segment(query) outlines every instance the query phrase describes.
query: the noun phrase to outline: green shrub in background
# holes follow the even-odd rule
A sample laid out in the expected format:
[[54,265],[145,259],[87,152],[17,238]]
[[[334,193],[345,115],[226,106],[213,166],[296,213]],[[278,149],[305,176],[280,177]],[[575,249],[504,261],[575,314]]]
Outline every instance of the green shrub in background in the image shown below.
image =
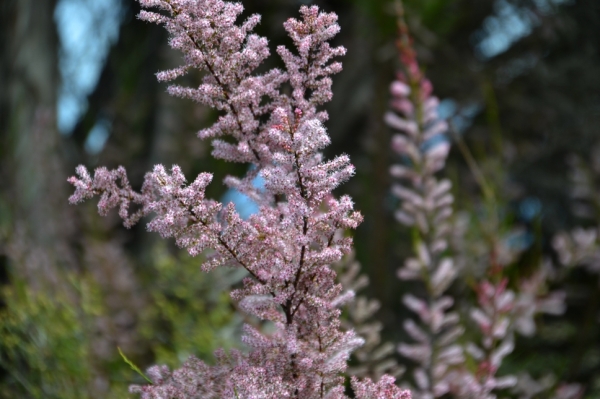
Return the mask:
[[[60,295],[51,297],[45,293],[35,291],[14,277],[10,286],[5,286],[2,291],[3,308],[0,312],[0,361],[5,377],[0,384],[0,396],[6,398],[51,398],[70,399],[90,397],[94,374],[90,349],[92,340],[88,323],[101,312],[98,294],[90,284],[83,280],[78,281],[81,306],[77,308],[71,305],[72,299]],[[124,395],[127,387],[125,383],[118,392]]]
[[[36,291],[14,276],[1,292],[0,325],[0,366],[3,374],[0,380],[0,398],[76,399],[85,398],[126,398],[129,384],[142,380],[120,356],[115,343],[104,356],[97,356],[98,342],[106,340],[112,345],[113,341],[103,336],[98,327],[101,321],[111,317],[104,303],[110,292],[103,292],[90,275],[70,276],[66,280],[68,285],[62,294],[52,296],[43,291]],[[230,347],[234,342],[235,331],[241,323],[238,317],[234,317],[230,302],[223,287],[232,285],[240,278],[239,274],[220,271],[209,275],[198,273],[198,259],[170,254],[164,246],[159,246],[153,250],[152,278],[145,290],[149,296],[135,329],[135,347],[140,350],[132,354],[123,349],[124,354],[142,369],[155,362],[175,366],[192,354],[211,362],[214,347]]]
[[192,354],[211,363],[213,350],[220,347],[227,349],[235,344],[241,325],[240,315],[234,312],[227,292],[231,286],[241,279],[240,270],[216,270],[208,274],[199,272],[200,259],[191,257],[180,251],[178,256],[171,256],[163,245],[158,244],[154,251],[155,276],[145,289],[150,295],[150,300],[142,319],[141,333],[144,340],[148,342],[155,357],[155,362],[173,367],[180,364]]

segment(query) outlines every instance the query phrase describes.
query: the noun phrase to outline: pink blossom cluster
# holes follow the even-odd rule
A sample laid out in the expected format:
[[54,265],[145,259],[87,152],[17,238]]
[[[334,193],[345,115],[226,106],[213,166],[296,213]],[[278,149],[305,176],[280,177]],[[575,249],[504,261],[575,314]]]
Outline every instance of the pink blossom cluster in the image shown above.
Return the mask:
[[459,316],[452,308],[455,299],[445,293],[456,277],[458,271],[453,259],[446,255],[451,224],[453,197],[450,192],[451,184],[449,180],[439,180],[435,174],[444,166],[449,149],[449,142],[442,136],[448,128],[446,121],[440,119],[437,114],[438,100],[432,93],[432,85],[421,72],[405,26],[401,22],[400,56],[405,69],[391,85],[392,109],[385,117],[387,124],[397,132],[392,139],[392,147],[402,162],[391,167],[391,175],[399,180],[391,190],[401,201],[400,209],[395,214],[399,222],[414,229],[417,234],[414,242],[416,256],[408,259],[398,271],[399,279],[417,281],[423,284],[427,297],[421,298],[408,293],[403,296],[403,303],[419,317],[419,323],[407,318],[403,327],[414,342],[400,344],[397,349],[404,356],[417,363],[413,376],[416,389],[412,391],[415,398],[429,398],[440,397],[450,392],[449,373],[452,367],[464,363],[463,349],[457,342],[464,330],[459,321]]
[[[400,37],[398,45],[403,70],[391,86],[391,111],[385,115],[386,124],[396,131],[392,139],[392,148],[399,157],[400,163],[391,167],[390,174],[398,180],[391,190],[402,202],[395,216],[400,223],[413,229],[415,256],[408,259],[398,271],[399,279],[420,282],[425,295],[418,296],[408,293],[403,296],[403,303],[418,316],[418,322],[410,319],[404,321],[404,329],[414,342],[399,344],[399,353],[417,363],[413,373],[413,397],[427,399],[443,397],[494,399],[498,390],[515,387],[520,379],[515,376],[498,376],[497,372],[504,358],[514,350],[514,332],[529,336],[535,333],[535,316],[541,313],[562,314],[565,308],[563,291],[547,293],[548,268],[540,267],[531,277],[514,282],[518,289],[508,289],[508,279],[503,276],[503,267],[510,262],[512,253],[508,250],[500,251],[500,243],[494,244],[490,255],[484,257],[484,276],[478,276],[475,285],[477,304],[462,303],[447,291],[462,270],[458,267],[472,267],[482,259],[460,259],[460,252],[452,255],[451,241],[458,241],[450,235],[455,226],[450,180],[438,180],[435,174],[444,167],[450,146],[444,134],[448,129],[447,122],[439,118],[437,111],[439,100],[432,95],[432,86],[420,69],[400,7]],[[561,389],[545,388],[544,393],[555,397],[576,398],[581,389],[573,385],[561,385]],[[466,337],[465,332],[470,325],[468,318],[475,322],[476,332]],[[532,384],[522,384],[518,387],[521,393]],[[458,309],[465,310],[469,317],[459,313]]]
[[558,254],[561,263],[568,266],[580,265],[584,266],[592,273],[600,274],[600,241],[598,232],[598,228],[585,228],[579,227],[570,232],[563,232],[556,235],[553,240],[553,245]]
[[554,291],[546,294],[549,272],[547,267],[542,267],[528,278],[519,280],[515,291],[508,288],[508,279],[502,276],[502,267],[492,265],[486,278],[477,283],[477,305],[470,308],[470,316],[477,326],[481,338],[479,343],[467,342],[466,351],[477,366],[474,371],[464,368],[453,371],[456,383],[452,387],[452,391],[460,398],[474,398],[495,399],[497,391],[510,388],[524,398],[529,398],[542,392],[548,397],[571,399],[580,398],[581,388],[575,384],[553,384],[544,387],[527,375],[496,375],[504,358],[513,352],[515,345],[515,332],[530,337],[536,332],[535,317],[542,313],[559,315],[565,312],[565,294],[561,291]]
[[[269,54],[266,39],[251,32],[261,19],[254,14],[239,26],[236,21],[243,9],[242,5],[221,0],[140,0],[141,6],[158,8],[161,12],[141,11],[139,19],[164,25],[171,35],[170,45],[184,54],[184,65],[158,74],[159,80],[172,80],[192,70],[204,71],[203,83],[196,87],[169,86],[170,94],[192,99],[222,112],[216,124],[199,132],[201,138],[213,138],[213,156],[230,161],[254,164],[243,178],[227,177],[224,183],[253,199],[260,206],[260,212],[243,220],[232,205],[205,198],[205,190],[213,175],[203,172],[190,185],[177,165],[169,169],[158,164],[146,177],[140,193],[132,190],[123,167],[112,171],[99,167],[92,178],[83,165],[77,168],[78,177],[68,179],[77,188],[69,200],[74,203],[99,195],[99,213],[104,214],[117,206],[126,227],[131,226],[147,215],[154,215],[147,229],[172,238],[192,255],[209,253],[202,267],[206,272],[222,265],[243,268],[250,274],[231,295],[242,310],[272,324],[275,331],[268,334],[246,324],[242,340],[249,348],[249,352],[217,352],[218,364],[210,367],[193,356],[179,369],[172,372],[162,365],[149,369],[153,385],[131,387],[144,398],[345,398],[344,373],[349,354],[364,342],[352,331],[341,328],[339,307],[349,296],[336,281],[336,274],[330,266],[351,251],[352,240],[338,231],[356,228],[362,218],[347,195],[336,199],[331,192],[354,174],[354,168],[345,154],[326,161],[321,151],[331,142],[323,125],[328,115],[316,108],[332,98],[330,75],[341,71],[341,64],[330,60],[346,52],[342,47],[332,48],[328,42],[339,30],[336,14],[321,13],[317,7],[301,7],[301,20],[289,19],[284,25],[295,46],[295,53],[280,45],[277,50],[286,67],[285,72],[275,68],[260,75],[253,73]],[[351,380],[357,398],[410,399],[410,393],[395,386],[391,377],[384,376],[378,382]],[[265,181],[264,190],[254,187],[251,180],[260,175]],[[279,88],[285,82],[292,87],[291,95],[284,94]]]
[[584,266],[590,273],[600,274],[600,237],[597,223],[600,217],[598,212],[600,201],[600,191],[598,187],[598,177],[600,173],[600,145],[596,145],[592,151],[592,158],[590,163],[578,157],[572,157],[570,175],[572,187],[572,197],[576,201],[573,211],[576,215],[592,222],[595,226],[586,228],[578,227],[569,232],[563,232],[556,235],[553,241],[553,245],[558,254],[561,263],[568,266]]

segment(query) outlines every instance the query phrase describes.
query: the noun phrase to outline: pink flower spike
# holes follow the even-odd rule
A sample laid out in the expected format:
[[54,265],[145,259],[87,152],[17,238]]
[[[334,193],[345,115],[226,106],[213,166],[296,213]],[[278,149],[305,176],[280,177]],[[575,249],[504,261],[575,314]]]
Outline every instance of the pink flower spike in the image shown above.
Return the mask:
[[[243,11],[242,4],[218,0],[139,0],[143,8],[157,7],[161,14],[145,10],[138,15],[141,20],[164,25],[169,33],[171,47],[183,53],[183,65],[157,74],[159,81],[172,81],[193,70],[201,70],[202,82],[198,86],[188,87],[174,84],[167,89],[171,95],[188,98],[217,110],[221,114],[215,124],[200,131],[199,137],[212,139],[213,157],[251,165],[244,177],[226,176],[225,183],[253,199],[259,206],[259,212],[244,220],[231,203],[225,204],[206,198],[206,188],[213,178],[210,173],[201,173],[189,184],[180,167],[166,168],[159,164],[146,176],[140,192],[131,189],[124,167],[113,170],[98,168],[92,178],[83,166],[77,168],[77,176],[68,180],[76,189],[70,200],[74,204],[99,195],[98,211],[103,215],[116,207],[127,228],[149,215],[148,229],[170,239],[193,255],[205,254],[202,270],[207,271],[223,266],[244,269],[248,276],[230,295],[241,310],[272,325],[274,330],[267,332],[245,325],[242,339],[248,351],[215,352],[216,364],[209,366],[193,356],[174,372],[162,365],[148,369],[153,384],[129,388],[144,399],[173,398],[183,399],[202,398],[345,398],[344,374],[350,354],[365,342],[353,330],[343,328],[339,306],[351,300],[353,293],[342,289],[331,266],[352,250],[352,239],[344,231],[357,227],[363,219],[348,195],[337,199],[332,191],[355,174],[355,170],[348,156],[342,155],[326,162],[322,150],[331,142],[324,124],[328,114],[317,108],[332,99],[331,76],[341,71],[341,63],[333,60],[347,51],[342,47],[331,47],[329,42],[340,30],[335,14],[321,12],[317,6],[300,8],[301,18],[285,21],[284,26],[294,45],[294,52],[280,45],[277,50],[285,65],[285,71],[273,69],[257,75],[256,70],[270,54],[267,39],[252,32],[261,19],[255,14],[237,23]],[[410,399],[409,393],[395,386],[393,378],[385,376],[378,383],[353,381],[357,399]],[[258,175],[265,180],[264,187],[257,188],[251,183]],[[291,93],[280,89],[283,84],[291,86]]]

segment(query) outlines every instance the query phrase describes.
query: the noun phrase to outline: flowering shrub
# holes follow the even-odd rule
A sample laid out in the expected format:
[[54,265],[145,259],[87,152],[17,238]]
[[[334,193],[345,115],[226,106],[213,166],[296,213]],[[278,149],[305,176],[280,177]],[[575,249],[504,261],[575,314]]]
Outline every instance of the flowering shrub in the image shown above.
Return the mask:
[[[172,81],[194,70],[204,73],[199,87],[169,86],[170,95],[191,99],[221,112],[217,122],[197,134],[212,141],[214,158],[249,165],[244,177],[227,176],[223,183],[257,203],[259,211],[245,219],[231,205],[206,198],[205,191],[213,176],[203,172],[189,184],[180,167],[156,165],[138,192],[130,186],[125,168],[98,168],[92,176],[83,165],[69,181],[76,187],[70,201],[74,204],[99,195],[98,212],[104,215],[116,207],[127,228],[152,215],[148,229],[173,240],[193,256],[202,254],[204,271],[227,267],[240,269],[247,277],[230,294],[236,308],[247,315],[242,340],[249,350],[216,351],[217,365],[211,366],[192,355],[178,370],[156,365],[147,371],[152,384],[130,387],[143,398],[344,398],[347,393],[345,374],[353,375],[349,382],[357,398],[410,398],[411,394],[394,383],[404,370],[391,355],[393,345],[381,342],[382,325],[370,320],[380,304],[365,297],[354,298],[354,292],[368,284],[353,259],[352,240],[346,233],[363,221],[349,196],[336,197],[332,192],[355,173],[347,155],[325,160],[322,151],[331,143],[324,126],[329,116],[320,107],[332,98],[332,75],[342,70],[335,58],[344,54],[346,49],[328,44],[339,30],[335,14],[322,13],[317,7],[300,7],[301,19],[289,19],[284,26],[295,48],[276,47],[285,68],[256,72],[270,54],[266,39],[252,32],[261,19],[255,14],[240,24],[236,23],[243,9],[240,4],[217,0],[139,0],[145,10],[138,15],[142,20],[163,25],[170,34],[170,45],[184,54],[183,65],[157,74],[159,81]],[[384,119],[395,132],[391,143],[399,161],[389,169],[396,182],[391,191],[401,201],[395,219],[411,229],[414,253],[398,271],[398,278],[415,283],[416,291],[402,294],[402,303],[417,316],[402,323],[410,341],[397,345],[401,356],[412,361],[412,398],[445,397],[491,399],[503,394],[521,397],[579,398],[583,392],[579,386],[559,383],[550,375],[537,380],[503,366],[518,342],[516,335],[531,336],[536,333],[536,317],[542,313],[558,315],[565,311],[565,292],[548,289],[555,272],[546,260],[537,259],[529,273],[509,273],[522,251],[508,245],[506,235],[517,230],[500,226],[498,203],[491,187],[482,187],[489,206],[489,224],[480,228],[480,237],[463,236],[461,214],[455,213],[451,180],[437,177],[445,166],[451,143],[445,135],[450,126],[438,113],[439,101],[418,62],[406,25],[401,17],[398,48],[403,69],[391,86],[392,104]],[[556,236],[555,246],[563,263],[583,263],[597,272],[598,236],[595,228]],[[164,294],[154,295],[164,306],[158,310],[173,319],[179,343],[195,325],[170,307]],[[467,295],[458,295],[453,288],[466,280]],[[254,184],[259,177],[265,185]]]
[[[90,368],[80,366],[89,363],[90,359],[88,336],[85,330],[90,326],[79,322],[77,313],[68,305],[68,299],[63,296],[59,297],[62,303],[57,303],[55,299],[30,289],[21,281],[16,287],[4,287],[0,293],[3,302],[9,305],[0,310],[0,367],[8,372],[8,376],[0,388],[0,397],[57,398],[74,399],[84,397],[90,397],[93,390],[89,385],[91,375]],[[85,316],[89,322],[92,318],[89,311]],[[127,392],[110,392],[116,395]],[[89,303],[85,303],[87,309],[91,307]]]
[[[554,398],[577,398],[582,393],[579,385],[551,384],[545,387],[530,379],[525,381],[512,375],[497,376],[504,358],[514,350],[514,332],[531,337],[535,332],[534,316],[541,313],[560,315],[565,311],[564,292],[547,292],[548,268],[541,264],[532,276],[512,282],[518,289],[508,289],[509,280],[503,269],[515,259],[516,253],[501,247],[497,225],[482,247],[489,247],[489,256],[481,268],[484,272],[474,283],[476,303],[458,303],[460,299],[447,291],[460,273],[467,275],[461,267],[474,269],[480,261],[466,252],[461,253],[460,243],[451,249],[450,242],[460,242],[460,229],[456,229],[459,220],[454,221],[452,185],[448,179],[439,180],[436,175],[445,165],[449,150],[449,140],[444,135],[449,129],[448,123],[438,117],[438,99],[432,95],[432,86],[420,68],[403,15],[402,2],[397,2],[399,14],[399,39],[397,43],[403,70],[389,88],[392,96],[391,109],[385,116],[386,124],[397,132],[392,139],[392,148],[400,157],[400,163],[391,167],[390,174],[399,181],[391,190],[402,203],[395,216],[400,223],[413,229],[413,245],[416,256],[408,259],[398,271],[398,277],[403,280],[416,281],[424,285],[425,297],[417,297],[409,293],[403,295],[403,303],[419,317],[419,324],[410,319],[404,321],[404,328],[415,343],[402,343],[397,347],[400,354],[416,363],[413,374],[414,385],[413,397],[425,399],[443,397],[449,394],[457,398],[494,399],[498,391],[517,386],[515,392],[523,397],[531,397],[542,392]],[[475,323],[476,333],[465,337],[464,332],[471,326],[468,319]],[[483,187],[491,201],[494,197],[487,187]],[[462,308],[466,314],[461,315],[457,310]]]
[[414,380],[418,388],[414,393],[415,397],[424,398],[440,397],[450,391],[448,375],[453,365],[462,364],[465,360],[460,346],[457,342],[464,330],[457,313],[449,311],[454,302],[453,298],[444,294],[458,274],[453,259],[445,254],[448,246],[453,199],[450,180],[438,180],[435,175],[445,164],[450,144],[441,136],[448,128],[446,121],[440,119],[437,113],[438,99],[432,95],[432,86],[420,70],[407,29],[401,14],[398,46],[402,63],[405,69],[391,85],[392,109],[385,117],[387,124],[399,133],[393,136],[392,147],[404,160],[404,164],[394,165],[390,170],[393,177],[400,179],[402,183],[394,185],[392,191],[402,201],[401,209],[396,212],[396,218],[403,224],[414,228],[416,235],[413,244],[418,256],[408,259],[398,271],[398,276],[404,280],[417,280],[424,284],[428,298],[422,299],[406,293],[403,297],[404,304],[419,316],[420,324],[408,318],[404,323],[404,328],[415,343],[401,343],[398,348],[400,354],[418,363],[414,373]]
[[[283,25],[296,47],[296,54],[282,46],[276,48],[287,70],[273,69],[260,75],[253,72],[269,55],[266,39],[251,32],[261,18],[255,14],[238,26],[235,22],[243,9],[241,5],[220,0],[179,1],[175,0],[139,0],[143,7],[156,7],[163,13],[142,11],[139,16],[142,20],[163,24],[171,35],[170,45],[184,53],[184,66],[157,74],[159,80],[170,81],[194,69],[206,71],[203,82],[198,88],[169,86],[172,95],[193,99],[223,112],[217,122],[199,133],[200,138],[213,138],[213,157],[253,165],[242,179],[228,176],[224,182],[255,201],[261,210],[244,221],[231,203],[226,205],[205,198],[204,191],[213,176],[203,172],[189,186],[179,167],[173,166],[169,171],[159,164],[147,175],[140,193],[131,189],[124,167],[113,170],[98,168],[92,177],[82,165],[77,168],[78,177],[68,179],[77,189],[69,200],[74,203],[100,195],[99,212],[103,215],[116,206],[126,227],[131,227],[146,215],[155,214],[147,229],[173,239],[193,256],[207,250],[213,251],[202,266],[206,272],[221,266],[243,267],[250,276],[231,295],[242,310],[272,324],[275,332],[266,334],[249,325],[245,326],[243,340],[250,348],[250,353],[217,351],[218,365],[210,367],[193,357],[173,373],[163,366],[156,366],[147,371],[154,385],[131,387],[145,398],[230,398],[345,398],[343,374],[349,354],[363,342],[352,330],[341,330],[339,306],[352,297],[352,292],[344,292],[330,266],[351,250],[352,241],[338,231],[356,228],[362,218],[347,195],[336,200],[331,191],[354,174],[354,168],[345,154],[325,162],[321,150],[330,143],[323,124],[327,119],[327,113],[316,108],[331,99],[331,75],[341,71],[341,64],[331,59],[346,53],[343,47],[332,48],[328,42],[339,30],[335,14],[320,13],[317,7],[301,7],[302,20],[290,19]],[[357,398],[409,398],[411,394],[394,386],[392,377],[382,377],[378,383],[352,379]],[[265,180],[264,188],[257,188],[251,184],[256,175]],[[284,83],[292,88],[288,95],[280,89]],[[234,142],[222,140],[228,135]]]

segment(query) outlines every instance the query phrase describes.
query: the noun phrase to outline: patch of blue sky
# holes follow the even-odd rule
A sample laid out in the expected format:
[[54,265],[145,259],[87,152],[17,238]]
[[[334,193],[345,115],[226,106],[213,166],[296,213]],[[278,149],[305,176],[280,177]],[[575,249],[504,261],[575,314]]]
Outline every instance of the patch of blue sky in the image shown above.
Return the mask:
[[540,215],[542,211],[542,204],[540,200],[536,197],[527,197],[519,203],[519,213],[522,218],[527,221],[531,221],[532,220]]
[[476,54],[485,59],[491,58],[508,50],[513,43],[530,34],[536,22],[532,14],[529,10],[517,7],[506,0],[497,0],[494,5],[495,13],[484,20],[481,30],[476,33],[475,46]]
[[[259,209],[258,205],[251,199],[237,190],[231,189],[224,194],[222,199],[222,203],[226,204],[230,202],[234,203],[236,210],[242,219],[247,219],[253,214],[258,213]],[[253,181],[253,186],[259,189],[264,189],[264,180],[261,176],[257,176]]]
[[526,230],[516,230],[509,234],[504,238],[505,244],[508,248],[514,251],[523,251],[527,249],[532,246],[535,240],[534,235],[530,232]]
[[[483,22],[482,28],[475,32],[472,37],[475,49],[476,55],[483,59],[490,59],[506,51],[516,42],[531,33],[533,29],[540,23],[539,19],[532,10],[524,7],[519,7],[506,0],[497,0],[494,4],[494,14],[487,17]],[[553,12],[556,6],[570,2],[570,0],[534,0],[536,10],[543,14],[547,14]]]
[[456,102],[452,99],[445,99],[440,101],[437,111],[438,111],[438,115],[440,119],[447,119],[455,115],[458,107]]
[[482,108],[481,104],[474,102],[468,103],[463,106],[459,106],[455,100],[450,98],[448,98],[441,101],[438,107],[438,112],[440,119],[448,120],[454,130],[458,133],[462,133],[468,129],[472,125],[474,118],[478,115]]
[[574,3],[574,0],[533,0],[537,8],[541,13],[545,14],[549,14],[555,11],[556,7],[557,6],[566,4],[570,4]]
[[57,117],[58,127],[61,133],[70,134],[78,121],[87,109],[87,98],[96,86],[111,46],[118,38],[120,25],[124,15],[124,7],[121,0],[59,0],[55,8],[54,15],[61,46],[59,65],[62,82],[58,95]]
[[95,155],[101,152],[110,134],[111,128],[111,123],[108,119],[104,118],[99,118],[89,133],[84,144],[84,147],[87,153],[91,155]]

